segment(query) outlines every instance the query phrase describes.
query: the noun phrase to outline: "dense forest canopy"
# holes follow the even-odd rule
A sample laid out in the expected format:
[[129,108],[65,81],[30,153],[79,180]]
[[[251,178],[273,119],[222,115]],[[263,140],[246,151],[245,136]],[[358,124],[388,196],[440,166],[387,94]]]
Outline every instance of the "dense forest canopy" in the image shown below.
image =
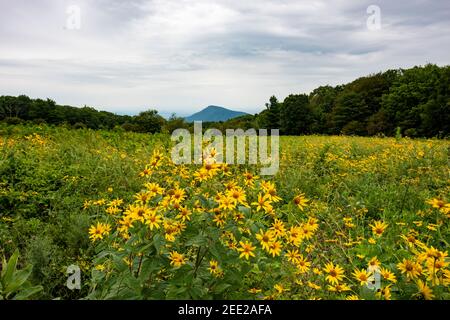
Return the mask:
[[[339,134],[369,136],[374,135],[394,135],[399,127],[402,134],[413,137],[444,137],[449,135],[450,127],[450,66],[441,67],[431,64],[406,69],[390,70],[359,78],[348,84],[335,86],[322,86],[315,89],[309,94],[291,94],[281,102],[273,95],[261,113],[254,115],[247,115],[224,122],[204,124],[204,128],[215,127],[219,129],[232,128],[256,128],[279,129],[281,134],[288,135],[321,134]],[[182,118],[174,116],[167,120],[160,116],[156,110],[145,111],[135,116],[123,116],[85,106],[81,108],[57,105],[53,100],[31,99],[24,95],[16,97],[8,96],[0,96],[0,120],[13,124],[27,121],[57,125],[64,124],[95,129],[111,129],[119,126],[127,131],[146,132],[170,132],[177,128],[184,127],[188,128],[193,125],[185,123]]]
[[368,136],[379,135],[393,136],[399,128],[402,134],[412,137],[445,137],[449,135],[450,129],[450,66],[440,67],[432,64],[406,69],[390,70],[359,78],[350,83],[334,87],[330,86],[322,86],[315,89],[308,95],[302,94],[291,94],[280,103],[275,96],[271,97],[264,111],[254,116],[246,116],[234,119],[221,124],[223,128],[247,128],[251,127],[272,129],[279,128],[281,134],[288,135],[317,134],[338,134]]

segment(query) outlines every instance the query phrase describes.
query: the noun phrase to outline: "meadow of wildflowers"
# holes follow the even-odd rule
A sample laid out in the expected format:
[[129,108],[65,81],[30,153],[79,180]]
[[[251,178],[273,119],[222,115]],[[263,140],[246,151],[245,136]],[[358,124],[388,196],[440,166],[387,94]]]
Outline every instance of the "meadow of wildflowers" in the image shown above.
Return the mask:
[[[63,128],[6,126],[0,130],[0,254],[9,257],[17,248],[20,252],[19,267],[34,266],[27,283],[43,287],[33,296],[43,298],[142,299],[449,299],[450,272],[448,255],[450,206],[449,153],[450,142],[443,140],[414,140],[406,138],[367,138],[335,136],[280,137],[280,168],[276,176],[260,176],[257,166],[220,164],[213,161],[219,150],[207,150],[208,160],[201,165],[175,165],[170,158],[170,137],[113,131],[72,130]],[[65,287],[65,270],[70,263],[80,266],[82,273],[82,289],[73,293]]]
[[287,137],[282,139],[282,169],[275,177],[264,178],[257,175],[256,168],[214,163],[217,150],[210,150],[203,165],[174,165],[164,150],[155,150],[140,174],[143,188],[130,199],[108,199],[99,205],[97,200],[86,201],[85,207],[97,213],[96,220],[89,231],[91,240],[98,245],[98,254],[94,261],[92,298],[123,297],[129,298],[252,299],[447,299],[450,277],[448,253],[450,205],[445,198],[449,191],[447,142],[343,137]]

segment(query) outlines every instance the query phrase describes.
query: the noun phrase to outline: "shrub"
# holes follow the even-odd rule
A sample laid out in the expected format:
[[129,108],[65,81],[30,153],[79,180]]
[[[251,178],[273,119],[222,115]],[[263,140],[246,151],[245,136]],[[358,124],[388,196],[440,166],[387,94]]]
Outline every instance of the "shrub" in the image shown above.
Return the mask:
[[20,119],[22,118],[14,117],[6,117],[3,121],[8,124],[11,125],[18,125],[24,123],[24,120]]
[[31,286],[28,280],[32,270],[32,266],[30,265],[21,270],[17,270],[17,265],[19,254],[17,249],[7,262],[4,257],[1,265],[0,282],[0,300],[7,299],[22,300],[29,299],[38,294],[42,290],[42,286]]

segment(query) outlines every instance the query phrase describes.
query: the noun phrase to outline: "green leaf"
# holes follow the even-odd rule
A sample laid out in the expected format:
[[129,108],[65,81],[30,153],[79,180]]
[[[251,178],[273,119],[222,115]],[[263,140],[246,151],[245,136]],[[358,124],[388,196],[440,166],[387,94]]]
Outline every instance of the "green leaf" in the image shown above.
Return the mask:
[[39,285],[40,286],[36,286],[28,288],[22,290],[14,296],[13,300],[24,300],[28,299],[33,295],[43,290],[43,287]]
[[203,298],[206,293],[207,295],[207,289],[202,287],[196,286],[189,289],[189,293],[194,300],[202,299]]
[[10,258],[6,266],[6,269],[2,275],[2,281],[5,286],[12,280],[12,277],[16,269],[19,253],[20,252],[16,249],[14,253]]
[[171,300],[180,299],[189,299],[190,297],[187,291],[187,287],[178,287],[174,285],[169,285],[167,291],[167,293],[165,297],[167,299],[173,299]]
[[161,269],[162,262],[160,258],[156,257],[152,257],[151,259],[145,258],[143,259],[142,264],[141,271],[139,277],[140,281],[146,281],[152,273],[157,271]]
[[153,244],[159,255],[161,253],[161,249],[164,245],[165,244],[165,240],[163,236],[160,234],[158,233],[154,235],[153,240]]
[[3,279],[4,275],[6,272],[6,268],[7,262],[5,258],[6,257],[2,257],[2,269],[0,275],[0,284],[1,286],[1,282]]
[[112,255],[110,256],[114,256],[115,255],[115,251],[109,250],[105,250],[103,251],[96,256],[96,260],[99,259],[106,257]]
[[150,251],[148,250],[152,245],[152,243],[143,243],[143,244],[136,246],[137,250],[137,252],[142,253],[149,253],[146,251]]
[[186,245],[189,246],[193,245],[198,246],[204,246],[208,244],[208,239],[202,234],[198,234],[198,235],[192,238],[187,241],[186,240]]
[[238,211],[242,213],[248,217],[250,216],[251,210],[250,208],[243,206],[238,206]]
[[215,287],[214,290],[215,293],[219,294],[223,292],[230,287],[231,287],[231,285],[226,283],[221,283]]
[[25,269],[18,271],[13,274],[12,281],[5,287],[5,291],[8,292],[13,292],[20,288],[27,280],[30,275],[32,271],[32,266],[28,265]]

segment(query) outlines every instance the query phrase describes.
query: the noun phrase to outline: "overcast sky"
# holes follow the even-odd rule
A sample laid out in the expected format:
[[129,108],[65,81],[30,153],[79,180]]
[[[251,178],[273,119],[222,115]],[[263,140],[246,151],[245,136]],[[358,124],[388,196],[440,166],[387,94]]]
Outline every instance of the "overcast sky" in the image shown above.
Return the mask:
[[[77,106],[90,105],[98,109],[131,114],[150,108],[155,108],[164,114],[175,112],[181,115],[188,115],[210,104],[219,105],[252,113],[260,111],[273,93],[281,100],[290,93],[308,93],[317,86],[342,84],[358,77],[390,68],[409,67],[430,62],[440,65],[450,64],[450,1],[374,1],[222,0],[218,1],[188,0],[71,0],[0,0],[0,95],[13,95],[26,94],[34,98],[53,98],[57,103]],[[378,30],[373,23],[367,28],[367,20],[377,23],[373,11],[367,12],[369,5],[377,5],[380,9],[381,26]],[[67,10],[72,4],[80,8],[80,25],[78,29],[76,11]]]

